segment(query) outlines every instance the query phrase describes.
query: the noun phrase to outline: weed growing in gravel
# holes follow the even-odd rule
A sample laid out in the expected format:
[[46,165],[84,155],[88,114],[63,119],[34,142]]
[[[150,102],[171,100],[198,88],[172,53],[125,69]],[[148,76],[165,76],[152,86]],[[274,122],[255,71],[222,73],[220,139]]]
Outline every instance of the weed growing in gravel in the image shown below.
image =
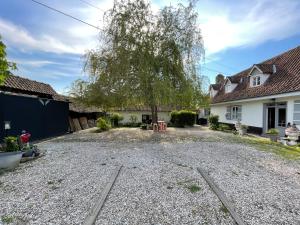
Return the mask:
[[49,186],[50,185],[51,185],[55,183],[54,181],[49,181],[47,182]]
[[202,189],[200,187],[194,184],[186,187],[190,190],[191,193],[194,193],[199,191]]
[[5,215],[7,216],[3,216],[2,215],[1,220],[4,224],[9,224],[14,222],[14,217],[13,216]]
[[222,203],[222,206],[220,208],[221,211],[226,214],[230,212],[228,210]]

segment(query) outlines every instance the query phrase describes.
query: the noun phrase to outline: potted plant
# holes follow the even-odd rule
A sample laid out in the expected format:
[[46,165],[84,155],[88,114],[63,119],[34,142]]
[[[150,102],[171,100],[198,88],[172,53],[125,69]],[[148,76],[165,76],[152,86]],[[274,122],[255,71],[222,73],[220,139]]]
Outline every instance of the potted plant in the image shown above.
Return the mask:
[[17,138],[15,137],[9,136],[4,139],[5,146],[0,150],[2,150],[0,153],[0,169],[10,169],[15,168],[19,164],[23,153],[21,152],[17,143]]
[[279,130],[274,128],[270,128],[272,129],[269,129],[266,133],[269,137],[271,141],[277,142],[276,141],[278,140],[279,134]]

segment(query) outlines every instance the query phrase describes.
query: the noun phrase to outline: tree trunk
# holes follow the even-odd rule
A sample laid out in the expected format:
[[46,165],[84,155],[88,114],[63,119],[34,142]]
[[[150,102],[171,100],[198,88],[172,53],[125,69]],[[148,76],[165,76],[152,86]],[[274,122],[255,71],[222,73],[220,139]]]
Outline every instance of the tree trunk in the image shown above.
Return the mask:
[[152,119],[152,123],[157,123],[158,119],[157,112],[157,106],[153,105],[151,107]]

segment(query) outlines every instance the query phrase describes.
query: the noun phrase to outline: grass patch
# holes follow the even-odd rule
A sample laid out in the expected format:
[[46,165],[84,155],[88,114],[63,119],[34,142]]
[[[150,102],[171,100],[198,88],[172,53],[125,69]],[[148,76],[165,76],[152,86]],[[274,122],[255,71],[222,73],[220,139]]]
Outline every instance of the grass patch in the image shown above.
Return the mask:
[[220,209],[223,213],[227,214],[230,212],[228,210],[224,205],[223,203],[221,207],[220,208]]
[[202,189],[198,186],[194,184],[186,187],[190,190],[191,193],[195,193],[201,190]]
[[1,219],[2,222],[6,224],[9,224],[14,222],[14,217],[13,216],[5,215],[7,216],[2,216]]
[[249,146],[255,147],[256,149],[261,150],[267,152],[271,152],[276,154],[284,158],[291,160],[300,160],[300,147],[298,146],[287,146],[277,142],[273,142],[266,138],[259,137],[241,136],[231,136],[233,137],[226,139],[231,142],[245,144]]

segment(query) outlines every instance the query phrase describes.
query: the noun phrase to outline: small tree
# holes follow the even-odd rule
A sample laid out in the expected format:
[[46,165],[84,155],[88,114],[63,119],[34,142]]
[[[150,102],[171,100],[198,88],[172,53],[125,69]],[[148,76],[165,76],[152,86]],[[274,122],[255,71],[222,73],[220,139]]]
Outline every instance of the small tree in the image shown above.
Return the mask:
[[3,84],[6,77],[9,76],[10,72],[10,70],[16,70],[17,68],[15,63],[11,62],[8,61],[6,57],[7,57],[6,50],[6,45],[2,42],[1,35],[0,36],[0,85]]

